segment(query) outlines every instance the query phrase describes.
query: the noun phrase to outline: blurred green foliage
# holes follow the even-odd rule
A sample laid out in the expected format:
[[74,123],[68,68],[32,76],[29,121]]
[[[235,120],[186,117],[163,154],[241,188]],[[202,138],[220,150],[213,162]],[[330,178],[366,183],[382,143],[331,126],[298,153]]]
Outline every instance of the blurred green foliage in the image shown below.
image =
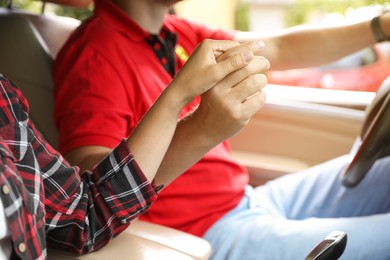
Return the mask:
[[34,13],[42,13],[43,11],[46,13],[53,13],[59,15],[67,16],[79,19],[79,20],[83,20],[88,17],[92,14],[92,5],[87,8],[75,8],[67,7],[49,3],[45,3],[39,0],[0,0],[0,6],[7,6],[11,3],[14,8],[20,9],[27,10]]
[[62,7],[58,7],[55,9],[55,13],[58,15],[67,16],[76,18],[80,20],[83,20],[89,17],[92,13],[92,11],[93,7],[91,5],[90,7],[81,9],[79,8]]
[[248,5],[240,2],[241,3],[238,3],[236,10],[236,26],[235,24],[236,29],[238,29],[242,31],[248,31],[249,29],[248,9]]
[[[377,4],[385,6],[390,4],[389,0],[322,0],[297,0],[292,4],[288,7],[288,11],[286,14],[286,26],[292,26],[302,24],[306,22],[308,15],[315,12],[320,13],[336,13],[345,14],[346,10],[362,7],[369,6]],[[248,6],[247,1],[240,1],[236,13],[236,28],[239,30],[248,30]]]
[[321,13],[334,13],[345,14],[346,10],[353,9],[377,4],[382,5],[389,4],[388,0],[332,0],[296,0],[296,3],[289,8],[286,17],[286,23],[288,26],[292,26],[300,24],[305,23],[307,18],[307,14],[314,13],[314,12]]

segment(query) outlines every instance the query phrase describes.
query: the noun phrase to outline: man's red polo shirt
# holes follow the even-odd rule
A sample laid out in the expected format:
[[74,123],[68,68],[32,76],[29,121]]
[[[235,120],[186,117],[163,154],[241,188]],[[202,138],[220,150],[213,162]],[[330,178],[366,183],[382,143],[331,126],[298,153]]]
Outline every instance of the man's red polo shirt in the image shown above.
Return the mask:
[[[81,146],[97,145],[114,148],[124,137],[129,135],[142,116],[172,79],[160,63],[152,49],[145,40],[148,34],[109,0],[96,0],[95,15],[83,24],[71,37],[57,58],[54,69],[56,89],[55,94],[55,120],[60,132],[60,151],[64,153]],[[161,192],[159,198],[142,219],[172,227],[201,236],[213,223],[237,205],[241,199],[248,180],[248,175],[245,169],[232,160],[227,141],[214,149]],[[234,32],[210,29],[200,25],[186,21],[175,16],[167,16],[164,25],[165,29],[178,35],[178,44],[177,69],[181,68],[187,55],[204,39],[231,39]]]

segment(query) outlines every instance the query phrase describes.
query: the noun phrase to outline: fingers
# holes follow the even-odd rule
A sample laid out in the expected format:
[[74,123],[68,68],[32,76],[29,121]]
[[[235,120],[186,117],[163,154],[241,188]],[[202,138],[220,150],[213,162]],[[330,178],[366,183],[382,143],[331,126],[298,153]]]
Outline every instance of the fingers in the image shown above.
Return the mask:
[[245,44],[240,44],[234,41],[225,41],[205,40],[199,45],[186,63],[172,81],[169,90],[176,96],[180,105],[187,103],[196,96],[204,93],[219,84],[224,89],[231,88],[246,78],[254,74],[261,73],[270,65],[267,60],[259,56],[255,56],[254,53],[261,49],[263,45],[259,42],[249,42]]
[[236,85],[246,78],[256,74],[260,74],[264,73],[269,69],[270,65],[268,60],[261,56],[254,56],[252,60],[248,65],[244,67],[239,70],[233,72],[228,75],[222,80],[219,82],[222,84],[218,84],[219,87],[228,88],[234,87]]
[[[254,42],[249,42],[235,46],[229,45],[234,47],[232,47],[216,57],[216,62],[221,66],[215,66],[214,69],[221,72],[224,72],[221,76],[220,73],[216,73],[220,78],[229,74],[240,69],[246,68],[249,63],[254,59],[254,55],[258,52],[264,47],[264,43],[261,41],[252,41]],[[268,65],[264,66],[259,65],[258,69],[263,69],[264,67],[269,68],[269,62]],[[229,77],[229,81],[233,82],[232,77]],[[239,83],[235,79],[235,84]]]
[[237,55],[244,52],[249,52],[254,54],[255,55],[261,50],[262,50],[264,46],[264,42],[262,41],[251,41],[253,42],[249,42],[241,44],[237,46],[234,46],[227,50],[219,56],[217,58],[217,62],[221,62],[229,58],[230,57]]
[[232,55],[210,67],[210,68],[209,72],[216,77],[214,79],[215,82],[219,81],[223,79],[231,73],[241,69],[248,65],[253,59],[254,58],[254,54],[252,52],[248,51],[244,51],[237,54]]
[[179,97],[179,104],[186,103],[193,99],[194,97],[207,91],[227,75],[247,65],[254,56],[250,53],[238,53],[235,55],[230,56],[221,63],[217,63],[216,58],[231,48],[233,48],[239,45],[239,43],[234,41],[225,41],[205,40],[199,45],[184,66],[180,70],[171,83],[169,90]]
[[[238,46],[240,46],[240,43],[236,41],[226,40],[214,40],[206,39],[198,45],[195,52],[202,50],[206,51],[211,50],[214,55],[215,56],[211,59],[214,60],[218,57],[225,53],[229,50]],[[238,54],[242,52],[236,51],[234,54]],[[233,56],[233,54],[232,55],[229,56]]]
[[[251,118],[265,103],[266,95],[262,90],[267,84],[267,78],[263,73],[270,68],[270,64],[268,60],[261,56],[253,56],[251,61],[245,66],[229,74],[214,86],[209,93],[208,97],[219,96],[221,101],[229,105],[234,118],[236,118],[241,122],[245,122]],[[235,57],[239,53],[243,51],[252,53],[254,55],[255,52],[261,49],[263,45],[256,42],[252,42],[234,47],[217,58],[221,64]]]
[[267,77],[263,74],[257,74],[249,77],[244,80],[238,84],[233,88],[230,89],[228,96],[232,106],[238,108],[239,113],[243,119],[249,120],[264,104],[266,99],[266,94],[261,90],[267,85]]
[[[207,73],[203,74],[210,79],[210,75],[214,75],[215,84],[207,91],[202,94],[201,102],[195,113],[195,120],[199,120],[200,123],[198,128],[215,140],[221,141],[234,135],[247,124],[252,116],[264,105],[266,95],[262,92],[262,88],[268,83],[263,71],[269,68],[269,62],[264,57],[256,56],[255,53],[262,48],[262,44],[254,42],[235,46],[225,51],[220,47],[212,49],[210,58],[214,58],[215,63],[208,67]],[[203,80],[198,73],[197,81]]]
[[242,112],[244,117],[248,118],[248,120],[257,112],[263,107],[266,101],[266,96],[265,92],[261,91],[259,91],[245,100],[242,104],[241,109]]
[[[262,41],[255,41],[242,44],[235,41],[211,40],[204,40],[197,48],[192,56],[203,57],[203,62],[208,63],[207,69],[209,73],[209,78],[213,84],[221,80],[226,76],[233,72],[243,68],[249,64],[253,59],[255,54],[263,48],[264,44]],[[196,63],[198,59],[192,57],[187,63]]]
[[231,90],[232,93],[239,102],[243,103],[250,99],[260,92],[266,86],[267,82],[267,77],[263,74],[257,74],[249,77],[244,80],[238,84],[232,89]]

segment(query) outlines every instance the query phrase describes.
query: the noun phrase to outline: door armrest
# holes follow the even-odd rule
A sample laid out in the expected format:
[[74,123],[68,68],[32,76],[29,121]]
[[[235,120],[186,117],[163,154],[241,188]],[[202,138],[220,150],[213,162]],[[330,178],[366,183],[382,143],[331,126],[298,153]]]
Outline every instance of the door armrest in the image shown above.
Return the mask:
[[136,220],[125,230],[104,247],[95,252],[77,256],[65,251],[57,249],[49,248],[48,253],[48,259],[61,260],[66,259],[95,260],[118,259],[147,260],[150,259],[164,259],[203,260],[208,259],[211,252],[211,246],[207,241],[199,237],[177,230],[167,227],[138,220]]

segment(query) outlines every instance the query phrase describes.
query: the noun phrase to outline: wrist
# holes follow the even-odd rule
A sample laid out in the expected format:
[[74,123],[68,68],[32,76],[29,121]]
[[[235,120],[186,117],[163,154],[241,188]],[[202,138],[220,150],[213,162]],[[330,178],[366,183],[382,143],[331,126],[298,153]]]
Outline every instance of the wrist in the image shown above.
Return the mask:
[[191,96],[189,92],[181,85],[178,85],[174,83],[176,82],[171,82],[171,84],[164,90],[163,95],[165,95],[167,99],[171,100],[172,104],[173,104],[178,108],[181,110],[194,99],[194,96]]
[[223,140],[217,136],[213,131],[213,127],[210,128],[210,124],[206,116],[200,112],[201,109],[197,106],[196,110],[191,113],[181,120],[181,124],[185,125],[186,128],[191,129],[191,137],[196,143],[199,147],[203,147],[205,149],[210,149],[215,146]]
[[371,21],[370,24],[372,32],[374,36],[376,42],[378,43],[386,41],[390,41],[390,13],[386,14],[383,14],[379,16],[374,17]]
[[170,87],[167,87],[162,93],[159,98],[165,105],[168,108],[175,112],[180,113],[183,108],[188,104],[189,100],[188,102],[185,98],[184,94],[179,91],[177,91]]

